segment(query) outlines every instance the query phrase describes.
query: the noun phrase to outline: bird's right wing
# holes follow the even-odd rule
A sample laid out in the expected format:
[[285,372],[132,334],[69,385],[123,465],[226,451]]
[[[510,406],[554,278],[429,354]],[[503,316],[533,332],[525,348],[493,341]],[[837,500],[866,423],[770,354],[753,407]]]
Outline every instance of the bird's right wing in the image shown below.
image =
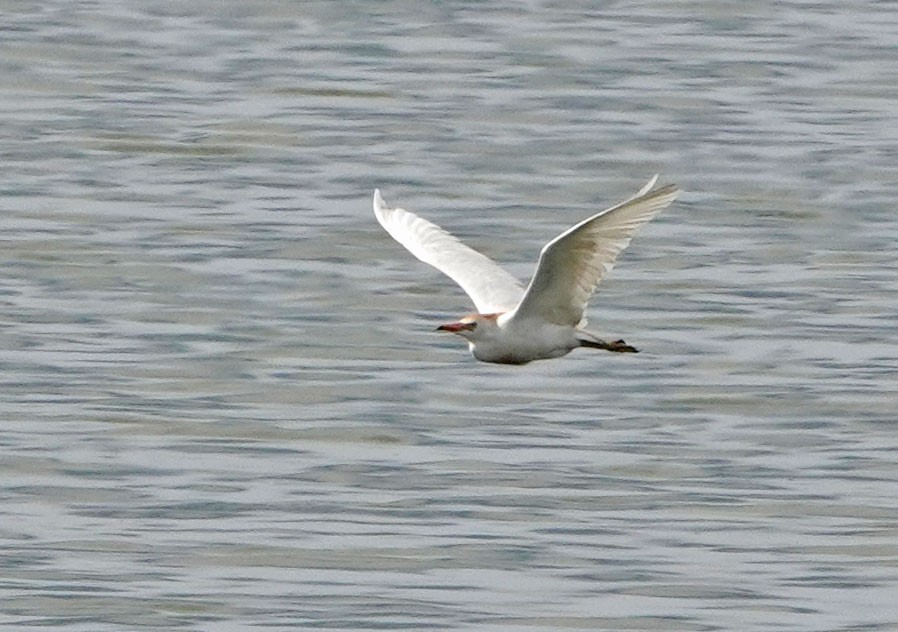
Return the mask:
[[420,260],[436,268],[458,283],[473,301],[478,311],[483,314],[510,311],[516,307],[524,294],[523,286],[514,278],[489,258],[461,243],[458,239],[434,224],[404,209],[386,207],[379,191],[375,189],[373,201],[374,212],[379,222],[388,233]]
[[513,319],[526,319],[533,318],[561,325],[582,326],[585,308],[597,285],[612,268],[617,257],[628,244],[636,231],[670,204],[678,194],[678,189],[672,185],[653,190],[657,175],[634,196],[615,206],[593,216],[569,229],[543,247],[536,271],[521,303],[514,314]]

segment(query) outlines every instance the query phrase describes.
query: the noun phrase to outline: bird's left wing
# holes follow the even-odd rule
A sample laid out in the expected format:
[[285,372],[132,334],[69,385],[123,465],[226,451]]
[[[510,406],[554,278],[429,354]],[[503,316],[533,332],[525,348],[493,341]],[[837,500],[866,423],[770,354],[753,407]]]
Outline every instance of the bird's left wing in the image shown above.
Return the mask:
[[404,209],[386,207],[379,191],[375,189],[373,203],[374,212],[379,222],[388,233],[420,260],[436,268],[454,280],[470,296],[479,312],[484,314],[510,311],[518,305],[524,292],[522,285],[513,277],[489,258],[461,243],[458,239],[434,224]]
[[629,243],[634,233],[671,203],[679,192],[676,186],[670,185],[651,191],[655,181],[654,177],[637,195],[578,224],[558,236],[543,248],[536,271],[513,318],[523,320],[534,318],[562,325],[576,326],[581,323],[587,303],[599,282],[611,270],[618,255]]

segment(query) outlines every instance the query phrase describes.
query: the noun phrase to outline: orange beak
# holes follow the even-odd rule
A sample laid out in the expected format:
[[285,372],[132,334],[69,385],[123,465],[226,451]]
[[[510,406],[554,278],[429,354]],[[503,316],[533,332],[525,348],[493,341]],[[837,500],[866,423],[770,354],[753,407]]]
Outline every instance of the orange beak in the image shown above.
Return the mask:
[[458,333],[462,331],[466,331],[473,330],[476,326],[476,322],[467,322],[461,321],[442,325],[436,328],[436,331],[444,331],[452,333]]

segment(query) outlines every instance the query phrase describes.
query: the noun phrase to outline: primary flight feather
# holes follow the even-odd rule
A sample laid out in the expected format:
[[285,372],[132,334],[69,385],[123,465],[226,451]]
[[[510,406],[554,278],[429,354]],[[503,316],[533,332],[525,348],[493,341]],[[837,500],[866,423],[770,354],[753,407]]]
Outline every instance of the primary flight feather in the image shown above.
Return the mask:
[[373,204],[375,216],[386,231],[415,256],[452,278],[473,300],[478,313],[437,328],[465,337],[475,358],[483,361],[510,364],[523,364],[534,360],[559,357],[580,346],[622,352],[637,351],[622,341],[606,342],[584,328],[586,306],[597,285],[612,268],[616,259],[638,229],[672,203],[679,191],[673,184],[653,190],[657,179],[656,175],[634,196],[577,224],[551,241],[542,249],[537,267],[526,290],[518,281],[489,258],[463,244],[448,232],[408,211],[386,206],[379,190],[375,190]]

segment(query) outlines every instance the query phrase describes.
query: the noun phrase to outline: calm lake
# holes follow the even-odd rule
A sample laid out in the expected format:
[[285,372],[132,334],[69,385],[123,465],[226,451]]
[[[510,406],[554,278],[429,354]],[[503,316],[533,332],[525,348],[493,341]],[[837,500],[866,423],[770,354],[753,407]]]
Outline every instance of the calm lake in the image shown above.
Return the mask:
[[[888,631],[898,629],[898,16],[893,2],[664,3],[199,1],[189,2],[6,2],[2,14],[0,233],[0,627],[93,632],[163,630],[792,631]],[[543,244],[570,225],[634,193],[654,173],[684,189],[677,201],[638,235],[590,305],[591,328],[639,347],[640,355],[576,351],[565,358],[513,367],[477,363],[461,340],[432,330],[472,309],[454,283],[414,258],[381,229],[371,211],[372,191],[439,224],[527,280]]]

